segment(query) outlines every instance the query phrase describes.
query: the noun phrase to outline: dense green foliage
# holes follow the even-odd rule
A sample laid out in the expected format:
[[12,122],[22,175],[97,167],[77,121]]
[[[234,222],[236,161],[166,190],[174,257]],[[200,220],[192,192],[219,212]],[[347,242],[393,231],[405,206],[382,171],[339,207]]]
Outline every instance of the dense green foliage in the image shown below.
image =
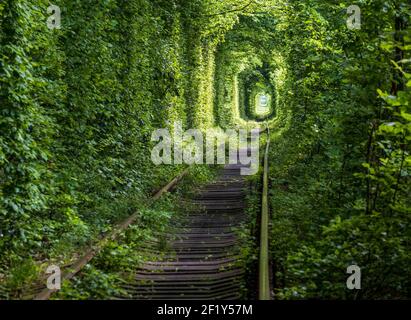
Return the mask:
[[[198,35],[183,30],[191,30],[194,23],[180,14],[188,11],[176,2],[164,1],[55,1],[62,9],[62,29],[49,30],[46,24],[48,1],[2,1],[0,6],[1,22],[0,75],[1,79],[0,158],[1,167],[0,176],[0,269],[12,267],[11,274],[18,273],[23,261],[44,261],[70,258],[70,251],[88,243],[99,234],[108,230],[113,223],[130,214],[143,199],[182,169],[178,167],[153,167],[150,158],[151,147],[150,136],[153,129],[171,127],[174,120],[187,121],[186,114],[190,113],[192,123],[207,115],[191,113],[194,104],[185,104],[193,79],[200,79],[206,63],[190,63],[188,59],[195,53],[201,55],[207,46],[196,40]],[[187,98],[191,101],[199,97]]]
[[[362,16],[361,30],[349,30],[346,25],[348,1],[300,0],[105,0],[3,0],[0,4],[0,299],[5,285],[13,291],[13,296],[24,297],[23,290],[34,282],[48,262],[67,263],[116,223],[143,206],[153,192],[182,170],[183,166],[154,166],[151,161],[151,133],[158,128],[173,129],[175,121],[181,121],[185,128],[222,128],[262,126],[264,120],[271,128],[270,173],[271,241],[275,294],[278,299],[308,298],[402,298],[411,296],[410,150],[411,42],[410,5],[400,0],[359,0]],[[141,257],[132,254],[157,226],[165,226],[172,217],[161,206],[154,211],[141,211],[148,220],[124,235],[121,243],[114,243],[85,272],[87,280],[65,290],[61,297],[78,298],[113,296],[111,283],[118,281],[118,273],[127,270],[127,263],[137,263]],[[353,263],[363,269],[363,291],[351,291],[346,288],[346,268]],[[62,28],[49,30],[46,23],[50,3],[62,8]],[[265,116],[255,113],[256,95],[269,94],[270,113]],[[164,222],[155,227],[150,219],[150,213],[164,218]],[[83,292],[91,284],[96,291]],[[114,264],[119,268],[112,274]]]
[[[288,93],[283,97],[293,114],[289,129],[275,143],[271,152],[272,208],[273,216],[272,250],[276,273],[275,281],[278,298],[402,298],[411,296],[410,213],[410,107],[411,97],[409,77],[410,53],[410,7],[401,1],[362,1],[362,30],[347,30],[340,13],[351,3],[324,1],[293,2],[280,14],[278,27],[282,36],[280,42],[286,56]],[[362,291],[348,291],[345,284],[347,266],[355,264],[362,268],[363,276]]]
[[121,285],[134,281],[136,267],[147,261],[156,261],[161,260],[163,255],[168,253],[168,243],[166,237],[175,222],[185,218],[191,209],[186,203],[182,206],[179,201],[183,197],[188,197],[196,187],[214,178],[214,171],[205,166],[195,166],[179,185],[175,193],[167,194],[152,206],[148,208],[139,208],[139,220],[131,226],[115,240],[109,242],[97,256],[81,271],[80,275],[71,282],[67,281],[63,284],[62,289],[53,299],[108,299],[117,296],[126,297],[127,293]]

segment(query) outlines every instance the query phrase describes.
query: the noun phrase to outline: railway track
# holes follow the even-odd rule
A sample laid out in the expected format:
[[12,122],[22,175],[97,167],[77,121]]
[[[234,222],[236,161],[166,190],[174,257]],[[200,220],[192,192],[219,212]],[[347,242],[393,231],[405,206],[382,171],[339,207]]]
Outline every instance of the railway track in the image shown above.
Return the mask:
[[174,235],[169,244],[170,252],[159,261],[147,262],[138,269],[132,282],[123,286],[128,296],[114,297],[118,299],[143,299],[190,300],[241,299],[245,270],[238,264],[241,242],[236,235],[235,228],[246,222],[245,207],[244,201],[247,183],[244,177],[240,173],[241,165],[228,165],[223,168],[215,181],[204,187],[189,201],[196,209],[191,212],[181,221],[177,222],[173,225]]
[[[113,296],[112,299],[161,300],[205,300],[240,299],[244,297],[247,276],[244,263],[241,259],[241,250],[245,245],[237,235],[237,228],[243,227],[250,222],[245,212],[245,197],[250,185],[241,173],[244,166],[240,164],[231,164],[224,167],[213,182],[203,187],[187,201],[187,207],[192,208],[186,216],[172,222],[167,233],[161,235],[162,239],[166,239],[168,249],[166,253],[158,251],[159,239],[144,243],[140,250],[154,254],[154,259],[138,267],[131,282],[129,276],[123,286],[124,294],[120,296]],[[268,223],[267,188],[268,152],[269,145],[267,143],[264,160],[264,185],[262,205],[260,250],[259,285],[259,300],[271,299],[268,268]],[[124,230],[136,220],[138,213],[134,213],[101,239],[80,258],[64,270],[61,280],[68,281],[74,277],[98,254],[108,241],[116,239],[117,235]],[[153,204],[165,193],[171,190],[187,173],[186,169],[155,194],[150,200]],[[34,300],[48,300],[56,290],[44,288],[40,285],[34,289],[33,296]],[[240,153],[251,152],[251,149],[241,148]]]

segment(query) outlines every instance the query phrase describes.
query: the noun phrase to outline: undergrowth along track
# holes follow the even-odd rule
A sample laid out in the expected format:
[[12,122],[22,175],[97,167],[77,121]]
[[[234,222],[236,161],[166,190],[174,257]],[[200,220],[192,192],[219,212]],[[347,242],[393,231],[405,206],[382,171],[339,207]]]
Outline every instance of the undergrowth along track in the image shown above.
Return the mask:
[[246,221],[245,208],[246,184],[245,177],[240,175],[241,165],[228,165],[223,168],[215,181],[202,188],[190,201],[194,208],[186,217],[173,225],[174,235],[169,244],[171,252],[158,261],[147,262],[138,268],[133,282],[123,286],[128,296],[118,296],[113,298],[182,300],[181,299],[209,300],[220,299],[242,299],[242,288],[245,272],[244,267],[238,264],[241,242],[234,229]]

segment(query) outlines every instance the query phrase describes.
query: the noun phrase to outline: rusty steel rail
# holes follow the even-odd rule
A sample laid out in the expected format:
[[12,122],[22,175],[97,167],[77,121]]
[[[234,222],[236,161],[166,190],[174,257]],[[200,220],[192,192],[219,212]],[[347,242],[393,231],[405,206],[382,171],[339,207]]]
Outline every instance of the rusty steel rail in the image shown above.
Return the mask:
[[[139,215],[139,212],[136,212],[123,221],[115,227],[113,231],[106,235],[95,245],[87,250],[87,252],[64,272],[61,279],[62,281],[66,280],[70,280],[101,251],[108,242],[117,238],[118,235],[136,221]],[[186,168],[182,173],[177,176],[165,186],[153,195],[149,202],[149,206],[157,200],[165,193],[171,190],[188,172],[189,168]],[[38,294],[34,298],[34,300],[46,300],[50,299],[51,295],[58,291],[45,288]]]
[[271,298],[270,290],[269,267],[269,262],[268,227],[269,223],[268,202],[268,156],[270,144],[270,131],[267,125],[267,139],[265,152],[264,157],[263,180],[262,203],[261,217],[260,242],[259,270],[259,300],[270,300]]

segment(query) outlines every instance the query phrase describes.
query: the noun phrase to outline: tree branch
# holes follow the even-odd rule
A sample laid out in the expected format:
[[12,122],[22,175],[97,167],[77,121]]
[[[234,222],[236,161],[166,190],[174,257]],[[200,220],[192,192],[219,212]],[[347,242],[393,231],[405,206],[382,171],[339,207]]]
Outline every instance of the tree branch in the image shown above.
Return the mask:
[[254,3],[254,0],[251,0],[249,3],[242,7],[237,9],[234,9],[218,13],[214,14],[206,15],[201,15],[204,17],[211,17],[220,15],[224,15],[230,13],[236,12],[243,11],[248,8],[248,7]]

